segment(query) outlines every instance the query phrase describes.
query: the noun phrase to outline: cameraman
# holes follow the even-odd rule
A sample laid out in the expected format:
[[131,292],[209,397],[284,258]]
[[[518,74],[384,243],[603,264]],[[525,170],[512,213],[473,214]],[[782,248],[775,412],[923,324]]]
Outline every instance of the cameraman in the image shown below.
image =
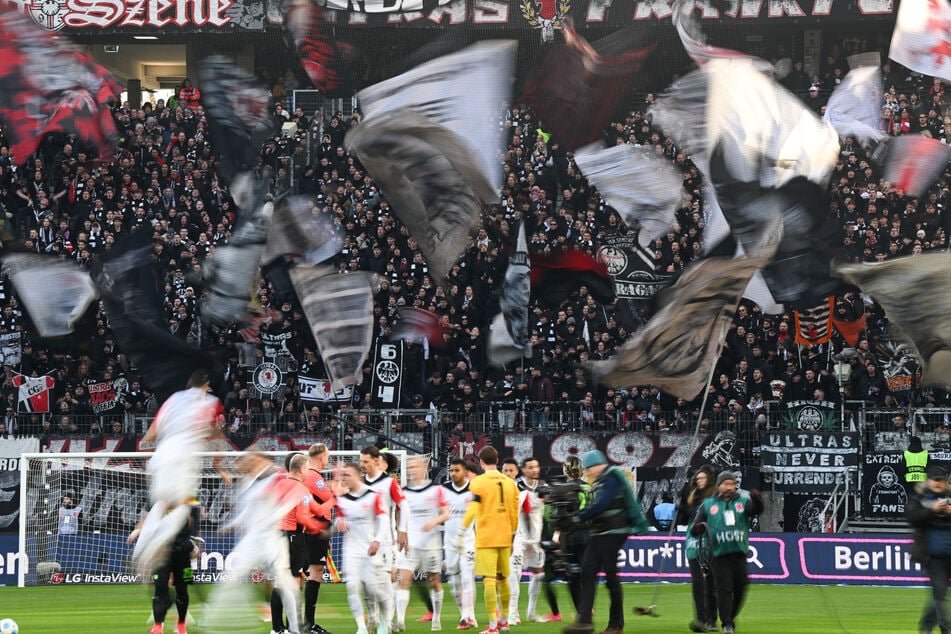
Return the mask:
[[583,471],[581,459],[570,454],[564,461],[562,469],[567,482],[563,486],[566,490],[566,495],[576,499],[563,499],[559,497],[557,501],[546,500],[546,522],[550,523],[552,531],[552,546],[556,554],[555,559],[562,565],[553,567],[554,562],[546,558],[546,583],[562,575],[568,584],[569,592],[576,611],[580,610],[581,596],[581,581],[580,572],[587,541],[587,532],[584,527],[571,521],[572,517],[587,506],[590,494],[590,486],[582,479]]
[[565,634],[587,634],[593,631],[592,615],[598,572],[604,570],[610,598],[609,622],[602,634],[622,634],[624,630],[623,591],[618,578],[618,554],[630,534],[645,534],[650,526],[633,492],[627,476],[617,468],[609,465],[606,456],[600,451],[594,450],[583,454],[582,463],[586,478],[593,480],[591,500],[577,516],[579,522],[590,522],[588,529],[589,540],[582,562],[581,578],[582,596],[576,622],[564,629]]

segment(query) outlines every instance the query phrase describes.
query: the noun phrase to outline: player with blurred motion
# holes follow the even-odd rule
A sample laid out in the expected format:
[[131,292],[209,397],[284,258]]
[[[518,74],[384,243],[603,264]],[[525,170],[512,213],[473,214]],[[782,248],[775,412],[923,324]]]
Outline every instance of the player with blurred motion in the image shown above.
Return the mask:
[[478,627],[474,612],[474,576],[475,534],[472,525],[464,531],[464,544],[463,553],[457,552],[450,540],[459,533],[464,515],[472,497],[469,487],[469,471],[466,461],[456,458],[451,461],[449,473],[449,481],[443,484],[445,494],[451,515],[444,525],[445,535],[444,556],[448,578],[453,590],[453,595],[461,616],[457,629],[463,630]]
[[441,612],[444,594],[441,584],[441,576],[443,560],[443,525],[450,517],[450,509],[443,487],[433,482],[429,477],[429,466],[430,456],[426,454],[408,459],[407,464],[409,484],[403,488],[409,515],[407,523],[408,546],[401,556],[398,566],[399,574],[399,588],[396,594],[396,625],[393,630],[399,632],[405,631],[405,617],[410,595],[410,587],[417,571],[427,576],[433,608],[431,631],[441,631]]
[[[291,572],[289,540],[277,527],[294,507],[310,507],[309,494],[300,482],[286,477],[286,472],[278,469],[268,457],[253,451],[238,458],[234,466],[241,479],[235,488],[236,516],[225,528],[238,531],[239,539],[229,559],[232,563],[230,583],[216,584],[209,601],[202,629],[217,634],[255,631],[250,623],[254,621],[242,612],[251,610],[256,603],[253,594],[254,585],[246,583],[252,572],[262,570],[273,575],[274,593],[280,593],[281,606],[298,606],[300,587]],[[290,629],[299,633],[299,616],[289,613]]]
[[[205,370],[197,370],[190,376],[186,389],[172,394],[160,407],[151,426],[141,440],[144,445],[155,443],[154,452],[147,465],[147,472],[149,476],[151,508],[143,524],[133,552],[133,559],[142,573],[148,573],[166,557],[173,541],[188,519],[191,509],[188,501],[199,488],[201,461],[194,455],[203,449],[209,440],[224,437],[219,425],[224,421],[222,403],[209,390],[209,373]],[[226,474],[222,477],[228,482]]]
[[[315,622],[315,611],[330,542],[328,533],[322,532],[315,534],[308,534],[306,538],[309,569],[304,591],[304,628],[314,634],[326,634],[326,630]],[[335,494],[330,484],[326,481],[321,472],[327,469],[330,454],[328,448],[322,443],[316,443],[308,449],[309,464],[305,473],[304,483],[314,500],[322,508],[316,510],[315,515],[328,523],[332,520],[331,511],[335,503]]]
[[[286,603],[283,592],[272,592],[271,601],[272,634],[280,634],[286,631],[292,634],[300,634],[300,593],[301,575],[307,568],[308,563],[307,536],[316,536],[326,531],[331,524],[323,517],[330,514],[332,506],[328,507],[315,503],[303,481],[310,462],[309,456],[299,453],[292,456],[289,461],[286,478],[275,483],[277,493],[281,498],[294,500],[295,504],[287,512],[278,525],[285,541],[283,547],[288,554],[289,570],[293,577],[296,591],[292,593],[293,603]],[[286,612],[286,624],[282,618],[282,611]]]
[[[364,475],[364,484],[371,490],[380,494],[382,505],[387,516],[388,529],[381,545],[383,551],[382,562],[390,573],[391,582],[396,582],[396,553],[401,550],[405,550],[407,545],[406,524],[408,513],[404,494],[399,482],[384,470],[385,459],[377,447],[372,445],[362,449],[360,456],[360,468]],[[389,612],[378,612],[376,603],[371,602],[369,606],[370,621],[372,625],[378,621],[388,624],[393,620],[394,615],[392,607]],[[392,595],[393,589],[391,584],[388,605],[395,607]]]
[[[544,504],[537,494],[537,488],[545,483],[539,479],[541,465],[536,457],[529,457],[523,461],[521,469],[515,468],[515,473],[522,473],[514,478],[520,491],[519,498],[519,523],[513,546],[510,577],[511,597],[508,607],[508,622],[517,626],[522,623],[519,613],[520,584],[523,570],[528,569],[531,575],[529,587],[529,596],[527,612],[527,620],[533,622],[544,622],[548,620],[536,614],[538,600],[544,578],[544,569],[545,555],[541,545],[541,538],[544,525]],[[506,472],[508,476],[511,468],[505,463]]]
[[[392,592],[387,553],[384,546],[391,529],[382,496],[364,484],[360,468],[355,464],[351,463],[344,466],[341,475],[341,482],[346,491],[337,496],[337,516],[335,527],[338,532],[343,533],[342,562],[349,606],[358,627],[357,634],[368,634],[368,625],[364,615],[364,606],[360,596],[367,602],[367,608],[373,603],[379,605],[380,614],[386,615],[392,612]],[[379,619],[375,627],[376,634],[388,634],[390,630],[388,619]]]
[[498,471],[498,451],[489,445],[480,450],[478,456],[485,472],[470,481],[470,488],[473,498],[462,521],[460,529],[454,539],[454,547],[458,553],[465,553],[465,530],[475,521],[476,536],[475,573],[483,577],[485,605],[490,623],[483,634],[493,634],[510,631],[507,619],[498,620],[499,599],[506,606],[510,599],[509,579],[512,541],[518,526],[518,503],[519,491],[513,480]]

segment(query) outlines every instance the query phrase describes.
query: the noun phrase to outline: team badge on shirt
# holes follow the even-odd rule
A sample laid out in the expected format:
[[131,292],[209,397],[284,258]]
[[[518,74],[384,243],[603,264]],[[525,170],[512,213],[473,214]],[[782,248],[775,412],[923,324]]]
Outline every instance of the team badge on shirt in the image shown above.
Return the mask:
[[711,515],[715,515],[718,514],[719,510],[719,507],[715,505],[711,507],[710,512]]
[[742,513],[744,510],[744,504],[742,503],[738,503],[736,506],[736,511]]

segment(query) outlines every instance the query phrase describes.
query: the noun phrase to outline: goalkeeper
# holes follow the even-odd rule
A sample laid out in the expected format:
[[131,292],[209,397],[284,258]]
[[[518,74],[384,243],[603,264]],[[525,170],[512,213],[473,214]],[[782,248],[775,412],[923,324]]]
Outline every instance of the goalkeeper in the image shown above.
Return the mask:
[[473,497],[454,542],[457,553],[464,549],[465,530],[475,521],[476,527],[475,562],[475,575],[483,577],[485,603],[490,626],[481,634],[491,634],[510,631],[507,620],[498,621],[498,605],[509,606],[510,592],[508,579],[510,572],[509,565],[513,538],[518,526],[519,505],[519,491],[513,480],[498,471],[499,456],[495,448],[488,446],[481,449],[478,456],[485,472],[472,480],[469,487]]

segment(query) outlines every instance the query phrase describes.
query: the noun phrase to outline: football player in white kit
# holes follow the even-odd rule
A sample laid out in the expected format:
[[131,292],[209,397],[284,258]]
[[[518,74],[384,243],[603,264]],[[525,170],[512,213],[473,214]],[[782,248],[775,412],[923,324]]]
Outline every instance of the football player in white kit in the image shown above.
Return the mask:
[[[364,475],[364,484],[373,491],[380,494],[382,505],[387,516],[387,530],[380,547],[384,555],[380,563],[390,574],[391,583],[396,581],[396,553],[400,550],[405,550],[407,544],[406,525],[409,515],[404,494],[399,482],[384,471],[381,466],[382,454],[376,446],[371,445],[362,449],[360,456],[360,468]],[[387,612],[379,612],[377,604],[371,603],[368,610],[371,624],[379,622],[390,624],[394,616],[393,588],[391,584],[388,604],[393,607]],[[398,514],[399,527],[397,530],[397,512]]]
[[133,558],[140,572],[151,574],[151,570],[166,556],[175,537],[187,521],[192,508],[187,502],[194,496],[198,488],[202,463],[194,454],[203,449],[209,440],[224,437],[218,424],[223,421],[223,408],[219,399],[209,392],[209,373],[205,370],[195,370],[189,378],[187,388],[169,396],[158,410],[151,426],[141,440],[147,445],[155,442],[155,449],[146,467],[149,475],[151,508],[143,524],[133,552]]
[[[463,554],[459,553],[448,538],[444,543],[444,555],[448,578],[453,590],[453,595],[461,616],[457,629],[464,630],[478,627],[474,612],[475,583],[474,574],[475,541],[474,526],[470,526],[463,535]],[[444,536],[458,536],[468,504],[472,499],[472,494],[469,490],[469,466],[462,458],[456,458],[451,461],[449,473],[450,480],[443,485],[451,516],[444,524]]]
[[[540,543],[544,521],[544,504],[536,494],[537,487],[544,484],[538,477],[540,473],[540,463],[535,457],[524,459],[521,470],[521,477],[517,476],[517,464],[514,472],[520,493],[519,502],[519,525],[513,544],[510,576],[511,598],[508,608],[509,623],[515,625],[521,624],[519,609],[520,582],[523,570],[530,570],[529,596],[527,620],[531,622],[544,622],[548,620],[535,614],[544,576],[544,565],[545,555]],[[512,477],[512,462],[507,461],[503,466],[503,473]]]
[[432,631],[441,631],[441,610],[444,596],[441,581],[443,558],[443,525],[450,517],[450,510],[444,488],[431,480],[428,475],[430,456],[426,454],[409,458],[407,462],[407,474],[410,482],[403,490],[407,503],[409,515],[407,526],[408,547],[402,554],[398,563],[399,585],[396,595],[396,624],[393,631],[400,632],[405,631],[405,616],[410,596],[410,589],[416,571],[426,575],[430,586],[430,595],[433,607]]
[[[287,541],[278,529],[278,522],[294,507],[303,501],[293,486],[294,482],[285,478],[285,472],[278,470],[269,458],[257,453],[249,453],[237,459],[236,468],[243,476],[236,487],[235,495],[239,502],[236,516],[226,528],[235,528],[241,537],[229,558],[232,562],[231,581],[215,585],[208,602],[203,621],[203,629],[214,634],[254,632],[253,619],[243,613],[256,603],[253,596],[255,585],[244,583],[254,570],[263,570],[274,575],[274,591],[281,594],[283,605],[295,605],[300,591],[297,580],[291,573],[289,552]],[[300,632],[293,611],[288,615],[293,632]]]
[[[342,551],[343,575],[346,581],[348,604],[358,626],[357,634],[368,634],[361,594],[367,601],[368,606],[373,603],[378,605],[381,614],[389,614],[392,610],[392,592],[389,571],[384,562],[388,551],[384,550],[384,544],[390,529],[382,496],[365,485],[358,465],[349,462],[343,469],[341,480],[348,493],[337,496],[337,518],[335,522],[336,530],[344,534]],[[389,620],[380,618],[375,627],[376,634],[390,634]]]

